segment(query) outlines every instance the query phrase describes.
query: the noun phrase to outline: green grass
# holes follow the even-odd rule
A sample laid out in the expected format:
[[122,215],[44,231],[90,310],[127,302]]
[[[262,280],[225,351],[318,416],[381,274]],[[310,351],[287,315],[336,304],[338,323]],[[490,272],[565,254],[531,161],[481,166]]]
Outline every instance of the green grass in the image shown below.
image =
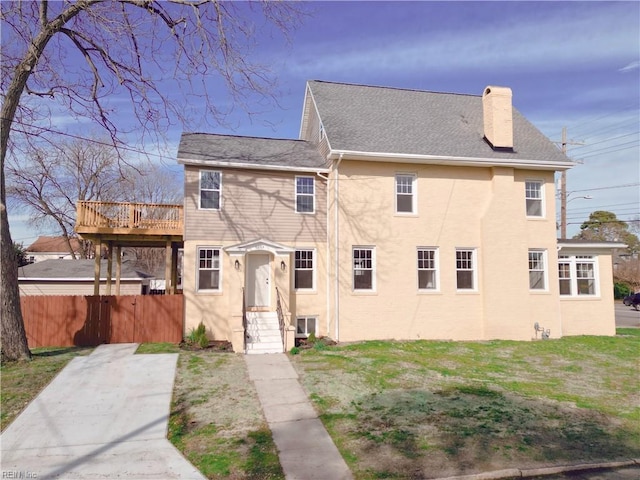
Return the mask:
[[443,476],[495,469],[636,458],[640,453],[640,424],[638,358],[640,350],[640,329],[620,329],[616,337],[567,337],[556,340],[529,342],[501,341],[473,342],[438,342],[434,341],[390,342],[374,341],[317,350],[309,349],[292,358],[303,373],[301,377],[328,430],[357,478],[413,478],[435,470]]
[[173,343],[165,342],[163,343],[144,343],[139,346],[135,353],[138,354],[150,354],[173,353],[178,353],[181,351],[179,345]]
[[32,361],[11,362],[3,363],[0,368],[0,374],[2,378],[0,389],[1,404],[0,423],[0,429],[4,430],[13,420],[42,390],[64,367],[74,357],[89,354],[94,348],[82,347],[46,347],[32,350]]

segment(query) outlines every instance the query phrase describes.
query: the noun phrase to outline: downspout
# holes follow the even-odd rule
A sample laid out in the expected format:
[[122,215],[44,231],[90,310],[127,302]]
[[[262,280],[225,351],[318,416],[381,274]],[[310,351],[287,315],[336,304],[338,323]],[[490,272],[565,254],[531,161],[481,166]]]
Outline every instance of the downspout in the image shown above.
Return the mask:
[[329,179],[328,175],[324,175],[320,172],[316,172],[317,176],[318,176],[326,181],[326,190],[327,192],[325,200],[326,205],[325,210],[327,217],[325,220],[326,232],[326,242],[325,240],[326,249],[325,253],[327,261],[327,274],[325,274],[326,310],[327,315],[326,324],[326,331],[330,333],[330,312],[331,308],[330,303],[330,276],[328,273],[330,262],[330,233],[328,224],[329,218],[329,200],[330,200],[328,188],[329,184]]
[[339,157],[334,170],[335,174],[334,202],[335,214],[335,273],[335,342],[339,341],[339,289],[340,285],[339,278],[340,278],[339,271],[339,167],[343,157],[343,153],[340,153]]

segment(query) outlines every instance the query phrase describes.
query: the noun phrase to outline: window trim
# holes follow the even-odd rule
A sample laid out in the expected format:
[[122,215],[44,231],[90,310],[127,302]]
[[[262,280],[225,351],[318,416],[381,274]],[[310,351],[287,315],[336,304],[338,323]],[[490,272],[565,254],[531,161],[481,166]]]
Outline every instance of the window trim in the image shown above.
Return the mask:
[[[424,247],[420,246],[416,248],[416,286],[419,293],[425,293],[440,292],[440,276],[439,253],[439,247]],[[420,283],[419,274],[421,270],[428,271],[434,270],[434,275],[435,287],[431,288],[420,288]],[[420,267],[419,251],[431,251],[435,254],[433,259],[434,265],[433,269],[421,268]]]
[[[352,263],[352,273],[351,277],[352,283],[352,292],[357,293],[376,293],[376,250],[375,246],[358,245],[354,245],[352,248],[351,265]],[[355,288],[355,273],[356,271],[354,254],[356,250],[371,250],[371,288],[366,289],[362,288]],[[359,268],[359,270],[370,270],[365,268]]]
[[[318,315],[296,315],[295,332],[295,338],[308,338],[310,334],[308,331],[308,324],[309,320],[314,321],[315,325],[315,334],[318,338]],[[305,320],[305,333],[298,333],[298,320]]]
[[[528,260],[529,264],[528,268],[529,288],[530,292],[549,292],[548,270],[547,253],[546,249],[536,248],[532,248],[528,250]],[[531,272],[537,272],[541,271],[544,284],[543,284],[542,288],[531,288]],[[530,255],[533,253],[539,253],[542,255],[541,260],[542,266],[542,270],[531,270],[531,260]]]
[[[418,214],[417,207],[417,173],[401,172],[396,172],[394,178],[394,214],[402,216],[414,216]],[[410,212],[398,211],[398,199],[399,195],[407,196],[410,194],[400,193],[398,191],[398,177],[411,177],[411,188],[412,206]]]
[[[315,201],[316,199],[315,177],[307,175],[296,175],[295,178],[294,192],[295,196],[295,212],[300,214],[304,214],[311,215],[316,213],[315,209],[316,203]],[[313,193],[309,194],[307,193],[298,193],[298,179],[302,179],[307,178],[312,180]],[[298,196],[312,197],[312,211],[308,212],[300,211],[298,209]]]
[[[527,218],[532,219],[542,219],[546,218],[545,214],[546,210],[545,187],[545,182],[541,179],[536,179],[530,178],[525,180],[524,186],[525,188],[525,214]],[[540,200],[540,215],[529,215],[526,202],[530,200]],[[529,198],[527,188],[527,183],[536,183],[540,185],[540,198]]]
[[[469,292],[478,292],[478,277],[477,275],[478,271],[477,248],[467,247],[456,247],[455,252],[455,262],[456,284],[456,291],[460,293]],[[457,276],[459,271],[469,271],[469,269],[458,269],[457,263],[458,261],[458,252],[471,252],[471,264],[472,266],[470,270],[472,273],[472,281],[473,283],[472,288],[460,288],[458,285],[458,281]]]
[[[196,277],[195,281],[196,285],[196,293],[222,293],[223,277],[222,247],[218,246],[196,246],[196,259],[195,263]],[[219,266],[217,270],[218,272],[218,288],[210,289],[200,289],[200,252],[203,250],[217,250],[218,252]],[[215,267],[210,269],[204,269],[215,271]]]
[[[560,278],[559,268],[561,264],[569,264],[569,276],[570,294],[558,293],[562,299],[574,298],[572,299],[589,299],[600,298],[601,294],[600,289],[599,258],[597,254],[580,254],[573,253],[569,254],[563,254],[558,256],[558,275],[559,287],[561,280],[567,280],[567,278]],[[577,265],[581,263],[589,264],[593,265],[593,289],[594,293],[590,294],[580,293],[578,286]]]
[[[305,293],[307,292],[309,293],[316,292],[316,270],[317,257],[315,248],[296,248],[294,252],[293,259],[294,270],[292,278],[293,282],[293,287],[295,292]],[[312,288],[296,288],[295,283],[295,276],[297,268],[296,267],[296,253],[301,251],[312,252],[312,259],[311,257],[312,265],[311,269],[312,273]],[[305,271],[310,269],[299,269]]]
[[[218,170],[200,169],[199,172],[198,210],[207,210],[220,211],[222,206],[222,172]],[[202,207],[202,194],[203,190],[202,185],[202,175],[204,172],[211,173],[217,173],[219,177],[219,182],[218,189],[204,189],[204,191],[209,191],[218,192],[218,207]]]

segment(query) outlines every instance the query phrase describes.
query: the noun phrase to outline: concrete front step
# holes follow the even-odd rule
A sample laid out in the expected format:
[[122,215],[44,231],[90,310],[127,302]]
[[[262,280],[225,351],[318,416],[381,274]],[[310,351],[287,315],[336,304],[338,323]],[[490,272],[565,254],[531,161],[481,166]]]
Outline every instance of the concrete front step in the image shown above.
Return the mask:
[[282,338],[277,313],[273,312],[247,312],[246,316],[247,320],[247,341],[245,353],[250,354],[283,353]]
[[246,350],[246,354],[260,354],[279,353],[283,353],[282,341],[277,342],[269,342],[251,343],[247,343]]

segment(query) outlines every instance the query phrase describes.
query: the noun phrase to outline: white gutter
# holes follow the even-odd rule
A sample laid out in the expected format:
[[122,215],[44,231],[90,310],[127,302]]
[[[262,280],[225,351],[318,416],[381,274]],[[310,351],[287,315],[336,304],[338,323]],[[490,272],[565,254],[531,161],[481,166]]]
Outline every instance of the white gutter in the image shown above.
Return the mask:
[[208,160],[182,159],[178,158],[177,162],[181,164],[188,165],[203,166],[244,169],[261,170],[286,171],[293,172],[304,172],[329,173],[331,169],[322,167],[300,167],[275,165],[253,164]]
[[412,154],[377,152],[354,151],[346,150],[331,150],[328,158],[333,159],[340,158],[345,155],[351,160],[386,161],[390,162],[397,161],[403,163],[422,163],[442,165],[483,167],[494,166],[515,167],[533,169],[563,171],[573,167],[577,163],[569,161],[564,162],[554,161],[547,161],[520,159],[485,158],[471,157],[461,157],[434,155]]
[[343,154],[340,154],[334,169],[335,175],[334,200],[335,216],[335,342],[339,341],[339,292],[340,284],[339,280],[340,276],[339,267],[339,166],[343,158]]
[[[18,281],[41,281],[50,282],[54,281],[65,282],[94,282],[95,279],[92,277],[82,277],[78,278],[74,277],[63,277],[59,278],[55,277],[18,277]],[[121,281],[133,281],[138,280],[143,281],[151,278],[137,277],[129,277],[127,278],[121,278]],[[107,281],[107,277],[101,277],[99,281]],[[116,278],[115,275],[112,280]]]
[[558,240],[558,250],[567,249],[567,250],[574,249],[588,250],[599,249],[604,249],[608,250],[615,249],[624,249],[628,247],[626,244],[618,242],[575,242],[577,243],[569,242],[563,242],[562,240]]

